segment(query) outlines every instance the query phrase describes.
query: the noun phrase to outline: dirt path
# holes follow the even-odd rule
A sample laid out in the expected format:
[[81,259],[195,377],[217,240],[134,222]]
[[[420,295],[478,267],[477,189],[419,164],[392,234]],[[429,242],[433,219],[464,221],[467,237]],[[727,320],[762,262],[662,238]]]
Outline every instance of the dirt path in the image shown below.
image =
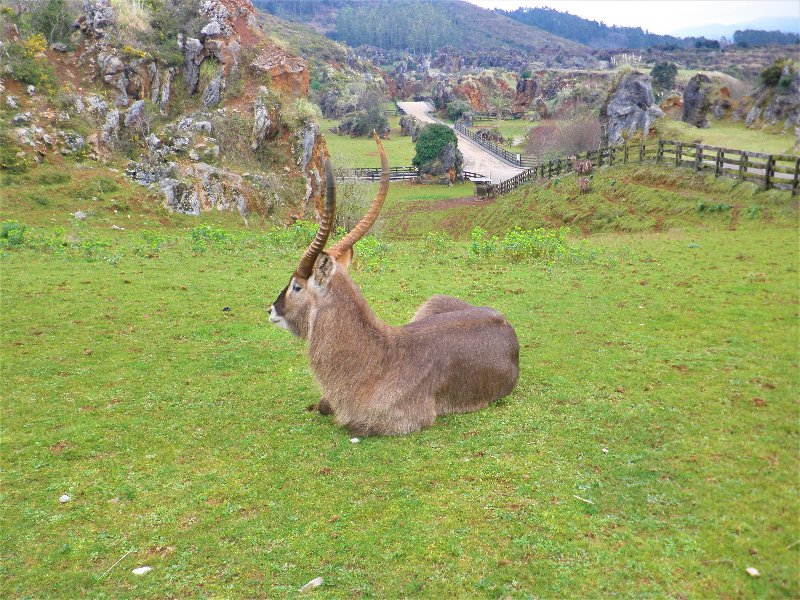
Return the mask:
[[[461,134],[456,132],[459,148],[464,156],[465,162],[464,168],[468,171],[476,172],[491,178],[493,184],[497,184],[516,175],[525,169],[511,166]],[[413,116],[425,123],[442,123],[429,115],[432,108],[428,102],[397,102],[398,106],[408,114]]]

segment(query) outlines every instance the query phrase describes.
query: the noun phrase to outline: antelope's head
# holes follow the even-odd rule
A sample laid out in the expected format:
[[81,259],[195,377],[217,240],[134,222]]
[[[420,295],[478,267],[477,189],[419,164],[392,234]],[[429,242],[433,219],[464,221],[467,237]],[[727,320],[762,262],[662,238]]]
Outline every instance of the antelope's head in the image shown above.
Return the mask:
[[370,208],[358,224],[343,238],[324,253],[323,249],[333,228],[335,213],[335,182],[330,160],[326,161],[326,201],[319,229],[314,239],[303,255],[287,286],[283,290],[270,308],[269,321],[287,330],[304,340],[308,335],[316,308],[329,291],[329,283],[338,269],[349,266],[353,258],[353,246],[370,228],[377,218],[388,192],[389,180],[389,171],[388,160],[378,135],[373,134],[378,146],[382,167],[382,174],[379,188]]

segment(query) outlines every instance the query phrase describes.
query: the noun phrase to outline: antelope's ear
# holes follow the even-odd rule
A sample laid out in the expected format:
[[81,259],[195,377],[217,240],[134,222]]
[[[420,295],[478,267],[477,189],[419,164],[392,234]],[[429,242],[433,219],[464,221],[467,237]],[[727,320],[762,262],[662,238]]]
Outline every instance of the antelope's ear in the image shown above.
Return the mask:
[[324,252],[317,257],[313,268],[312,279],[313,285],[318,288],[325,288],[336,270],[336,262],[331,256]]
[[340,254],[336,259],[337,264],[348,268],[352,262],[354,257],[354,252],[352,246]]

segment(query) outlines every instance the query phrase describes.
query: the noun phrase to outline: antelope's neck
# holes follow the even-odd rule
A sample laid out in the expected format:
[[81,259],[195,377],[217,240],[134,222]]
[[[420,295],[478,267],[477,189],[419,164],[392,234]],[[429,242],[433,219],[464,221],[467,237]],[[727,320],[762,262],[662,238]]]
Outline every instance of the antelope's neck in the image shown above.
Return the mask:
[[308,350],[311,367],[324,389],[326,394],[342,385],[352,385],[365,377],[370,377],[381,364],[386,353],[391,328],[376,317],[355,285],[346,274],[334,277],[326,299],[317,307],[308,339]]

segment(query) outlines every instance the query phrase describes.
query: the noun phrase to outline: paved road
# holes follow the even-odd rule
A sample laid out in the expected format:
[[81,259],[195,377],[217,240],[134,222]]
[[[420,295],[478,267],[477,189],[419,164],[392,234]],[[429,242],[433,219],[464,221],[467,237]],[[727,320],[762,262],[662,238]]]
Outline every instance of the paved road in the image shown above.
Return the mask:
[[[464,170],[479,173],[491,178],[493,184],[497,184],[516,175],[524,170],[510,165],[459,133],[455,132],[458,138],[459,148],[464,156],[465,161]],[[428,102],[397,102],[398,106],[407,113],[426,123],[433,123],[440,122],[431,116],[430,111],[434,109]]]

